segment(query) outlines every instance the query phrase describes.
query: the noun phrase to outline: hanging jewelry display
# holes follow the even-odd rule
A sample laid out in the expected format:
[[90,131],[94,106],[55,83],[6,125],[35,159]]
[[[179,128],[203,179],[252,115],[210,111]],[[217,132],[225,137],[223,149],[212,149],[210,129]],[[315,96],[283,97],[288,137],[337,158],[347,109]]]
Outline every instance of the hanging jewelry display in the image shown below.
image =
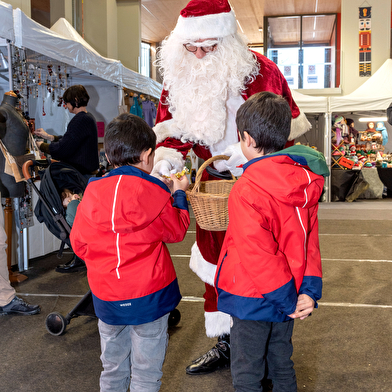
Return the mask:
[[43,104],[42,108],[43,112],[42,113],[43,116],[46,116],[45,109],[45,89],[43,85],[42,90],[42,106]]
[[11,45],[11,53],[12,75],[12,83],[14,92],[18,95],[19,101],[19,108],[24,116],[28,118],[28,108],[27,99],[28,95],[27,80],[28,76],[26,56],[26,51],[15,46]]
[[38,53],[11,45],[12,81],[12,87],[19,99],[19,107],[25,117],[28,118],[28,105],[29,97],[37,99],[42,98],[42,115],[46,115],[45,108],[45,98],[49,92],[51,98],[49,101],[51,116],[53,113],[52,108],[57,102],[57,106],[63,106],[62,96],[67,87],[68,81],[67,69],[65,64],[56,61]]

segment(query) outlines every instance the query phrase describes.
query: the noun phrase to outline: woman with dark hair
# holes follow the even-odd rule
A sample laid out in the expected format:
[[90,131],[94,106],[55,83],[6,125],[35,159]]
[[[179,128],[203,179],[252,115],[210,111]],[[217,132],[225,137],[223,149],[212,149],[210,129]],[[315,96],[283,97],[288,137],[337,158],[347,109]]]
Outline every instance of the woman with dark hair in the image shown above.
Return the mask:
[[70,87],[64,92],[63,99],[69,112],[75,115],[68,124],[66,133],[62,136],[49,135],[42,127],[35,130],[35,135],[50,141],[52,143],[46,143],[38,140],[37,145],[43,153],[50,154],[52,158],[69,164],[76,168],[81,174],[88,175],[92,175],[96,173],[99,167],[99,158],[98,145],[97,126],[96,121],[93,115],[87,111],[87,105],[89,100],[89,96],[84,86],[80,85],[75,85]]

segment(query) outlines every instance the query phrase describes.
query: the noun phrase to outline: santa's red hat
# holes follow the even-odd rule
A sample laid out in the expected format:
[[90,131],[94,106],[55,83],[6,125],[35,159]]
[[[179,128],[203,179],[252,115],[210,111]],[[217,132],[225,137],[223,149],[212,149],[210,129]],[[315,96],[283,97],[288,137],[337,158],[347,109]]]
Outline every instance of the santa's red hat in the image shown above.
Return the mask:
[[237,27],[235,16],[227,0],[191,0],[185,8],[181,12],[176,26],[173,33],[186,40],[193,40],[213,38],[221,38],[236,33]]

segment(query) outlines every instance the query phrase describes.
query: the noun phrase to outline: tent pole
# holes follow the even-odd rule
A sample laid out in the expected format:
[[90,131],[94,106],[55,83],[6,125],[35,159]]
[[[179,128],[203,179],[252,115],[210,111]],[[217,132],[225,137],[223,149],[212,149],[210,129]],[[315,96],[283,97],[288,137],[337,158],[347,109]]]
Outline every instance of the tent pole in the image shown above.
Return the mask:
[[331,175],[332,175],[331,170],[331,112],[326,112],[328,113],[324,113],[325,125],[325,129],[324,136],[325,134],[324,145],[324,154],[329,170],[331,174],[330,176],[326,177],[325,182],[325,197],[326,197],[325,201],[327,202],[331,202]]

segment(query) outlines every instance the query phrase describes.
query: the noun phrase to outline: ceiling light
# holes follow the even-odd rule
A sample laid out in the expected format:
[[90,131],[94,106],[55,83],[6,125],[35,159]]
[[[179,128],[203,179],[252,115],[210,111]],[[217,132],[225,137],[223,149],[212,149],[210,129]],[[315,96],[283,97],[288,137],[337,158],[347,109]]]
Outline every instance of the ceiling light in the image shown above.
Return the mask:
[[372,122],[383,121],[387,121],[387,117],[374,117],[370,118],[370,117],[368,118],[359,118],[358,122]]
[[244,34],[244,32],[241,25],[237,19],[237,23],[242,33]]

